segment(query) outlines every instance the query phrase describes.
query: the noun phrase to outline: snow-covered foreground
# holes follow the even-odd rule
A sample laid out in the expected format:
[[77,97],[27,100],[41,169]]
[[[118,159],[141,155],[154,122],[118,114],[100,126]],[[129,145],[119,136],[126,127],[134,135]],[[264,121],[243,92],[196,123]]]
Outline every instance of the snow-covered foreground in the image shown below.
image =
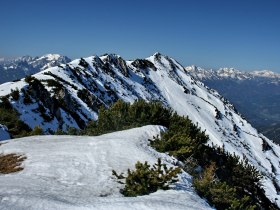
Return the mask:
[[188,174],[184,173],[180,175],[180,180],[174,187],[174,189],[166,191],[159,191],[149,195],[130,198],[122,196],[118,190],[123,186],[117,183],[112,174],[113,169],[119,173],[124,172],[129,168],[133,168],[137,161],[147,161],[152,164],[160,157],[166,163],[170,166],[174,160],[167,155],[158,153],[148,146],[148,139],[160,133],[164,129],[159,126],[147,126],[95,137],[57,136],[40,136],[30,137],[5,141],[0,147],[0,153],[17,153],[26,155],[27,157],[23,164],[24,170],[14,174],[0,175],[0,209],[97,209],[157,209],[161,210],[168,209],[210,209],[209,205],[196,194],[191,186],[191,178]]

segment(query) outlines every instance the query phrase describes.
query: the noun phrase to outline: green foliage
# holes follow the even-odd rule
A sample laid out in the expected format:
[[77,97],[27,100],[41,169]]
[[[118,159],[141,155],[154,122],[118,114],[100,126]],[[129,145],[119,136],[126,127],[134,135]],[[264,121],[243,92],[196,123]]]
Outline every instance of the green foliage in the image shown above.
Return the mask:
[[53,79],[48,79],[43,81],[47,82],[47,86],[52,87],[53,87],[54,92],[57,93],[61,90],[63,89],[63,85],[61,84],[57,81]]
[[9,132],[12,136],[14,138],[26,136],[31,130],[28,125],[27,125],[22,121],[20,120],[19,115],[16,110],[14,110],[8,99],[4,97],[5,98],[1,98],[0,107],[0,124],[7,126]]
[[33,130],[29,133],[29,136],[41,135],[45,134],[44,133],[43,129],[39,126],[35,126]]
[[1,97],[0,98],[0,108],[8,110],[14,109],[13,108],[8,98],[8,96],[3,96]]
[[105,133],[137,127],[147,125],[163,125],[168,127],[172,113],[171,109],[165,108],[158,102],[152,102],[148,103],[143,100],[139,100],[132,104],[126,103],[120,100],[107,109],[103,106],[100,107],[98,121],[96,122],[90,122],[87,127],[82,133],[88,135],[99,135]]
[[208,199],[208,200],[212,204],[218,209],[229,209],[234,210],[232,209],[239,210],[237,209],[244,210],[252,210],[256,208],[256,206],[252,204],[252,201],[249,196],[238,193],[236,188],[229,185],[225,182],[223,182],[217,179],[215,174],[216,168],[215,163],[211,163],[204,171],[201,177],[195,177],[193,184],[198,193]]
[[55,131],[54,135],[67,135],[67,133],[60,129],[59,129]]
[[34,81],[35,77],[34,77],[30,75],[29,75],[25,77],[24,81],[27,83],[32,83],[30,82]]
[[19,98],[19,91],[17,87],[16,90],[12,90],[10,94],[12,96],[13,100],[17,101]]
[[157,163],[151,167],[147,162],[143,163],[138,161],[135,165],[135,170],[132,172],[129,168],[127,177],[124,177],[123,174],[118,175],[115,171],[112,172],[114,176],[118,179],[125,180],[125,188],[120,192],[124,195],[129,197],[149,194],[155,192],[159,189],[165,190],[169,189],[170,184],[177,182],[177,175],[182,170],[178,168],[167,168],[166,164],[162,164],[160,159],[158,159]]
[[77,128],[73,127],[70,127],[68,128],[66,133],[69,135],[78,135],[79,134],[79,130]]
[[26,91],[22,92],[24,93],[23,103],[26,105],[33,103],[32,102],[32,100],[28,92]]
[[208,140],[208,136],[203,133],[198,126],[194,125],[188,117],[182,117],[174,113],[170,118],[170,125],[167,132],[163,134],[161,139],[155,137],[154,141],[151,141],[151,145],[157,150],[161,152],[167,152],[182,161],[186,160],[189,157],[201,152],[204,147],[204,145]]

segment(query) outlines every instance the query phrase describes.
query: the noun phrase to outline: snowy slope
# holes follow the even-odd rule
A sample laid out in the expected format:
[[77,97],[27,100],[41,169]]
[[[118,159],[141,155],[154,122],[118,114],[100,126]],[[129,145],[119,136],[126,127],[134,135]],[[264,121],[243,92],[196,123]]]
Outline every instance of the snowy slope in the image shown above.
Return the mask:
[[1,75],[0,79],[0,83],[8,82],[11,81],[23,78],[27,75],[30,75],[46,69],[58,65],[67,63],[71,61],[68,57],[57,54],[47,54],[40,57],[38,57],[24,56],[13,59],[4,59],[0,60],[0,73]]
[[[244,156],[264,174],[263,184],[268,197],[273,201],[277,201],[280,207],[280,171],[279,167],[280,147],[259,133],[241,116],[232,105],[215,91],[208,88],[202,83],[192,78],[184,68],[172,58],[157,53],[148,58],[131,61],[126,61],[117,55],[94,56],[83,59],[74,60],[68,64],[51,68],[34,75],[41,82],[27,83],[22,81],[0,85],[0,97],[8,94],[17,87],[20,91],[20,100],[14,100],[10,95],[9,99],[14,108],[21,114],[20,118],[32,128],[36,125],[40,125],[47,132],[54,131],[58,128],[67,130],[67,126],[79,128],[83,128],[90,119],[97,119],[97,110],[102,105],[109,106],[118,99],[130,102],[140,99],[161,101],[165,105],[172,108],[181,115],[188,115],[191,120],[199,125],[209,136],[210,140],[209,144],[223,147],[228,151],[242,157]],[[28,92],[32,100],[32,104],[25,104],[23,97]],[[56,85],[51,84],[49,80],[56,81]],[[48,116],[47,121],[43,116]]]
[[6,127],[0,124],[0,141],[10,139],[10,136],[8,132]]
[[4,175],[0,175],[0,209],[26,209],[30,210],[45,209],[93,209],[97,210],[102,209],[114,209],[118,210],[133,209],[161,210],[178,209],[191,209],[195,210],[204,209],[210,209],[207,203],[198,196],[191,187],[189,174],[184,173],[180,175],[180,180],[171,190],[165,191],[159,191],[150,195],[131,198],[125,198],[118,191],[122,187],[112,176],[112,169],[116,170],[118,173],[127,171],[128,168],[133,168],[137,161],[147,161],[154,164],[159,156],[171,167],[173,159],[167,155],[158,153],[148,146],[148,139],[160,133],[162,128],[158,126],[145,126],[145,127],[94,137],[56,136],[38,136],[12,140],[7,142],[0,147],[0,151],[4,153],[18,153],[26,155],[27,159],[24,162],[24,170],[14,174]]
[[190,66],[185,68],[192,77],[203,82],[207,86],[218,91],[223,96],[231,101],[246,118],[246,119],[250,121],[254,127],[278,143],[280,143],[280,132],[276,130],[280,127],[280,74],[278,73],[266,70],[260,71],[245,72],[237,70],[233,68],[225,68],[216,70],[210,69],[205,69],[194,66]]

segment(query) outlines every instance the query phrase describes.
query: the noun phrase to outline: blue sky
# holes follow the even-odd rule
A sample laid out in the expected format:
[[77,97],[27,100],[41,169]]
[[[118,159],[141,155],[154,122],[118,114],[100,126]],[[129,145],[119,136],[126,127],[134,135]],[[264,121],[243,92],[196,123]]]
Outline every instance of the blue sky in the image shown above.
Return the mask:
[[119,0],[115,1],[111,0],[81,0],[77,1],[69,0],[2,0],[0,8],[0,56],[42,55],[48,53],[58,53],[74,58],[84,57],[96,54],[111,53],[119,54],[126,59],[142,58],[147,57],[158,51],[176,59],[184,65],[195,64],[199,66],[211,68],[226,67],[235,67],[242,70],[268,69],[280,72],[280,0],[274,0],[158,0]]

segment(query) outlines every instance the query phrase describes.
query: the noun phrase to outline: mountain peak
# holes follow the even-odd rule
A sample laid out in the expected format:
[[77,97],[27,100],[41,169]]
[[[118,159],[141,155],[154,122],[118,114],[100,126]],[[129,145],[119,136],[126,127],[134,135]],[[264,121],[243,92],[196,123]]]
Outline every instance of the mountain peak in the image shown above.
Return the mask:
[[159,52],[156,52],[152,55],[155,56],[160,56],[163,55]]
[[60,58],[61,57],[63,57],[59,54],[46,54],[42,56],[38,59],[46,58],[48,60],[56,60]]

